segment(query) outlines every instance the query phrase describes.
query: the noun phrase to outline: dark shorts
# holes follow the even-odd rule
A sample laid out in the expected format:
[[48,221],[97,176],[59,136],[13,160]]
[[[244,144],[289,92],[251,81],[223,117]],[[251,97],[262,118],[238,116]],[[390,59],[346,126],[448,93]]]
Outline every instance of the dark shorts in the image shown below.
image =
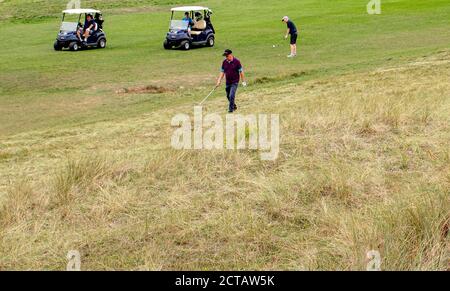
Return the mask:
[[291,45],[295,45],[297,42],[298,35],[296,32],[295,34],[291,34],[291,38],[290,43]]

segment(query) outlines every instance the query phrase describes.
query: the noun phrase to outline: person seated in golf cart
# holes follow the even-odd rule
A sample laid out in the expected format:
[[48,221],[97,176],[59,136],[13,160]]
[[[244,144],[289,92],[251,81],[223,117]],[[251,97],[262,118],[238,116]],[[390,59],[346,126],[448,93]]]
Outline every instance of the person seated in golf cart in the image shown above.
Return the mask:
[[206,29],[207,25],[206,21],[204,20],[202,15],[200,12],[196,12],[195,15],[196,20],[194,25],[192,28],[191,34],[196,35],[202,34],[201,33],[202,31]]
[[190,28],[192,28],[193,24],[194,26],[194,22],[193,20],[190,16],[189,12],[185,12],[184,17],[182,20],[188,22]]
[[98,27],[97,23],[94,20],[92,14],[87,14],[86,17],[85,23],[82,31],[78,29],[77,34],[78,37],[81,41],[81,31],[83,34],[83,41],[87,43],[87,39],[93,32],[97,31]]
[[194,24],[194,22],[192,18],[191,19],[190,14],[189,12],[185,12],[184,16],[185,17],[181,20],[188,23],[188,32],[187,30],[189,37],[191,37],[191,31]]

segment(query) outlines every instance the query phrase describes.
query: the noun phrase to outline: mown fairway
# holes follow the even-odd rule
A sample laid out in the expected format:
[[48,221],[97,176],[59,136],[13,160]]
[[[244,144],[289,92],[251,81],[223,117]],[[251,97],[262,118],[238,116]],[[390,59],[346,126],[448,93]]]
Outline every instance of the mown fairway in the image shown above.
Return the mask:
[[[67,251],[75,249],[82,253],[83,269],[366,269],[366,252],[375,249],[381,251],[384,269],[445,269],[449,268],[450,108],[450,3],[446,0],[383,0],[383,14],[374,16],[366,14],[366,1],[352,0],[226,1],[205,1],[194,4],[210,6],[215,13],[213,20],[217,33],[217,47],[182,51],[164,51],[162,45],[168,26],[170,3],[187,4],[183,1],[84,1],[104,11],[108,49],[77,52],[55,52],[52,47],[59,25],[59,11],[65,8],[65,1],[4,1],[0,4],[0,236],[0,269],[65,269]],[[192,105],[203,98],[216,80],[224,48],[232,48],[245,65],[250,87],[240,91],[238,102],[243,113],[279,113],[282,124],[282,142],[280,159],[273,163],[261,162],[255,152],[178,152],[170,148],[170,120],[177,113],[192,113]],[[282,39],[286,28],[279,19],[287,13],[301,29],[299,57],[288,61],[288,43]],[[226,106],[222,92],[216,92],[208,104],[208,110],[226,113]],[[152,85],[159,90],[155,93],[128,93]]]
[[[21,1],[17,9],[11,9],[13,1],[6,1],[0,4],[0,12],[4,15],[13,14],[22,17],[39,13],[56,16],[42,19],[32,18],[19,19],[15,22],[2,22],[0,28],[0,41],[4,44],[0,48],[0,80],[1,96],[0,135],[7,135],[34,129],[78,124],[107,119],[112,120],[138,115],[169,104],[201,99],[208,90],[200,87],[213,85],[222,58],[220,53],[227,47],[233,48],[245,64],[250,80],[287,77],[293,74],[304,74],[303,78],[334,74],[338,72],[372,68],[382,64],[393,64],[448,47],[450,37],[448,32],[450,7],[447,0],[421,1],[383,1],[384,14],[376,16],[367,15],[365,1],[284,1],[275,5],[273,1],[230,1],[224,6],[221,1],[211,1],[204,3],[215,10],[214,23],[218,31],[216,48],[195,50],[188,52],[161,50],[169,19],[169,6],[155,6],[144,8],[119,8],[117,3],[104,5],[116,7],[105,11],[105,29],[108,33],[109,47],[106,51],[66,52],[53,52],[52,47],[60,23],[59,14],[66,1],[35,1],[28,5],[29,1]],[[288,53],[287,42],[282,40],[285,28],[279,19],[288,12],[298,23],[302,31],[300,53],[301,57],[293,61],[288,61],[284,58]],[[156,96],[152,95],[122,96],[114,93],[120,89],[154,85],[177,91],[172,94]],[[130,5],[137,5],[146,1],[129,1]],[[102,8],[97,0],[95,7]],[[44,2],[52,5],[40,5]],[[180,86],[187,89],[179,90]]]

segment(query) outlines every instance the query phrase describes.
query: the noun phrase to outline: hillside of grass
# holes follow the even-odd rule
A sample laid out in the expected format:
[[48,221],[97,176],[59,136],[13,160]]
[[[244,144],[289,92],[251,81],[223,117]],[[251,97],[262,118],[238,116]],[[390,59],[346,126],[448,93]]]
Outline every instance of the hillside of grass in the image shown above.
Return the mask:
[[[0,47],[0,244],[0,270],[65,270],[69,250],[79,250],[83,270],[365,270],[368,262],[367,251],[380,251],[383,270],[448,270],[450,266],[450,82],[450,35],[448,31],[450,7],[447,1],[384,1],[383,15],[367,16],[364,2],[353,0],[283,1],[274,6],[272,1],[203,1],[214,9],[218,40],[217,47],[189,51],[164,51],[161,46],[167,26],[169,1],[157,5],[131,1],[101,1],[106,8],[108,49],[77,52],[53,52],[52,45],[59,24],[55,14],[60,8],[13,9],[44,3],[39,1],[6,1],[0,2],[0,11],[9,11],[16,16],[0,21],[0,41],[10,45]],[[273,162],[262,161],[256,151],[177,151],[171,148],[171,118],[180,113],[193,114],[193,106],[207,94],[217,75],[223,48],[232,47],[244,64],[251,86],[240,90],[237,100],[240,114],[280,114],[281,143],[279,159]],[[297,20],[302,32],[299,58],[287,60],[287,44],[281,40],[285,28],[278,19],[287,12]],[[225,115],[227,104],[221,88],[208,100],[203,111]],[[238,4],[243,15],[235,15]]]
[[[178,113],[192,114],[192,105],[175,106],[118,122],[102,122],[78,128],[21,134],[3,143],[0,167],[2,189],[8,194],[2,198],[1,224],[0,269],[64,269],[66,251],[73,249],[81,251],[83,269],[213,270],[276,269],[364,270],[367,263],[366,252],[373,249],[381,251],[384,270],[445,270],[449,267],[450,123],[450,85],[446,80],[450,70],[450,53],[446,52],[399,67],[381,68],[370,73],[315,80],[276,87],[265,87],[257,92],[242,92],[238,102],[244,113],[255,113],[254,101],[258,100],[257,113],[275,112],[281,115],[281,157],[275,162],[262,162],[254,151],[175,151],[170,148],[171,118]],[[222,99],[206,105],[207,112],[220,112],[226,105]]]
[[[215,48],[196,49],[189,52],[163,50],[162,45],[168,26],[170,4],[147,7],[126,8],[127,2],[119,9],[105,9],[105,28],[108,38],[108,48],[104,50],[93,50],[74,53],[53,51],[53,45],[60,23],[59,17],[47,18],[38,21],[32,17],[31,23],[3,21],[0,28],[0,57],[0,136],[48,128],[62,128],[135,116],[174,104],[201,100],[215,82],[222,59],[222,51],[227,48],[233,49],[244,64],[249,82],[257,85],[267,79],[292,81],[292,75],[302,80],[345,73],[362,72],[387,64],[400,64],[448,48],[450,43],[449,24],[450,5],[447,0],[417,1],[383,1],[383,14],[374,16],[366,13],[366,4],[359,0],[345,1],[312,0],[300,1],[284,1],[274,6],[273,1],[265,0],[238,1],[232,0],[225,5],[221,0],[199,2],[209,6],[215,11],[213,21],[217,31],[217,44]],[[289,51],[288,43],[282,39],[286,29],[279,19],[288,12],[301,29],[299,58],[289,61],[285,58]],[[163,87],[165,93],[130,95],[116,93],[148,86]],[[0,6],[13,3],[33,3],[27,11],[39,10],[39,1],[3,2]],[[109,7],[111,2],[102,1],[102,6]],[[241,14],[237,16],[235,7],[239,7]],[[220,98],[223,94],[215,94],[212,98]]]

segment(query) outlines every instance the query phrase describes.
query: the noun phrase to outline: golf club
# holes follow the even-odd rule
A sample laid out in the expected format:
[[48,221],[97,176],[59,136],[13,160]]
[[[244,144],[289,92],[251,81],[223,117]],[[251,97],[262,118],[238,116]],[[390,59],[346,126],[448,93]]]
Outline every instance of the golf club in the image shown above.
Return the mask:
[[216,85],[211,92],[205,97],[201,103],[199,103],[199,106],[203,105],[204,101],[205,103],[206,101],[214,92],[218,87]]

